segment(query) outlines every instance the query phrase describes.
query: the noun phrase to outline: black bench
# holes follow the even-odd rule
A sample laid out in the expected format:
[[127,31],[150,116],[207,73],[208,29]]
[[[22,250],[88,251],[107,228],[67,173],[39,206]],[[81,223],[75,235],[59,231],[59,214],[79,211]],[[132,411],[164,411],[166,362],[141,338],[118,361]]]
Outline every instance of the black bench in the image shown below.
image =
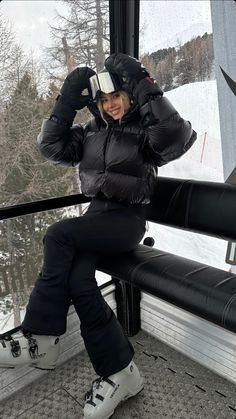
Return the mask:
[[[139,307],[140,291],[145,291],[151,294],[231,331],[236,333],[236,275],[216,268],[144,245],[140,244],[134,251],[117,255],[113,255],[100,260],[98,269],[112,276],[116,283],[118,317],[130,337],[139,331],[140,325],[140,311]],[[186,230],[212,236],[231,241],[236,241],[236,187],[228,184],[167,178],[159,177],[153,198],[147,209],[147,219],[153,222]]]

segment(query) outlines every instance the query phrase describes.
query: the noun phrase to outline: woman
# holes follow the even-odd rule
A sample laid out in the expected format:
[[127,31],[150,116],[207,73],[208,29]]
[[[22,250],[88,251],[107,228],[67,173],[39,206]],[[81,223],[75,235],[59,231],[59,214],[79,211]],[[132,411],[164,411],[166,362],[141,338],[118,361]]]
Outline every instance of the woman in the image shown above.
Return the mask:
[[[44,122],[39,137],[39,148],[46,158],[56,163],[73,166],[80,164],[80,176],[82,193],[93,198],[85,216],[62,220],[49,227],[44,238],[44,263],[29,300],[22,328],[18,334],[5,338],[0,346],[0,365],[5,367],[28,364],[41,368],[54,369],[59,353],[59,336],[65,332],[68,308],[72,301],[80,320],[81,334],[94,369],[100,378],[93,382],[91,391],[87,393],[84,411],[84,418],[109,418],[120,401],[137,394],[143,387],[143,381],[133,360],[134,350],[124,333],[113,312],[103,299],[96,282],[95,273],[98,257],[103,254],[130,251],[138,245],[145,233],[145,207],[150,201],[157,174],[157,167],[177,158],[187,151],[197,137],[189,122],[183,120],[139,61],[122,53],[117,53],[110,56],[105,62],[105,71],[97,74],[87,67],[78,68],[68,75],[63,84],[50,118]],[[86,125],[72,125],[76,112],[86,105],[94,116]]]

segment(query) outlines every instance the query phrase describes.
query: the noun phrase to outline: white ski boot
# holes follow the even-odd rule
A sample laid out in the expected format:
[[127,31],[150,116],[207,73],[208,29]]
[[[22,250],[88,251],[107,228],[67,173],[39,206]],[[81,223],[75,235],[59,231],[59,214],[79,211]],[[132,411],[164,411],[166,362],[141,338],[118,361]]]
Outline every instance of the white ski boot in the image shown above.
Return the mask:
[[138,368],[132,360],[129,365],[124,369],[106,378],[101,377],[93,381],[91,390],[85,395],[84,419],[107,419],[111,417],[115,409],[119,403],[139,393],[143,388],[143,380],[140,375]]
[[51,336],[37,335],[29,333],[23,334],[22,330],[20,330],[12,335],[0,335],[0,368],[13,368],[17,366],[27,365],[42,369],[51,370],[55,368],[57,359],[58,359],[60,348],[59,338],[55,336]]

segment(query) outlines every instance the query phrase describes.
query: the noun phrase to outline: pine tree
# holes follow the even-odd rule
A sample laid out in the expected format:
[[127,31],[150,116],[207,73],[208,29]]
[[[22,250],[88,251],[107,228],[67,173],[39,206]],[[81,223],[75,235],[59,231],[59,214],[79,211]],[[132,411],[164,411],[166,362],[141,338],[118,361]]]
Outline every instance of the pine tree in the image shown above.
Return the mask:
[[145,55],[142,59],[144,64],[156,79],[163,91],[167,91],[187,83],[191,83],[197,81],[209,80],[214,78],[214,63],[213,40],[212,34],[208,35],[206,32],[203,36],[199,36],[187,42],[183,45],[179,45],[178,48],[167,48],[156,51],[149,55]]
[[[66,194],[71,187],[71,172],[64,168],[51,165],[41,156],[36,146],[36,138],[39,132],[45,111],[48,107],[47,100],[51,101],[51,92],[46,100],[38,95],[37,87],[31,75],[27,70],[17,84],[4,114],[4,121],[3,125],[4,135],[3,143],[5,159],[4,163],[1,190],[2,205],[16,204],[48,197]],[[11,300],[7,299],[7,304],[1,303],[1,309],[14,311],[15,326],[20,323],[20,310],[25,304],[32,285],[36,278],[42,262],[42,239],[48,226],[63,216],[63,210],[58,210],[45,213],[32,214],[24,217],[19,217],[1,222],[0,246],[1,250],[0,257],[0,282],[1,290],[0,295],[11,295]]]

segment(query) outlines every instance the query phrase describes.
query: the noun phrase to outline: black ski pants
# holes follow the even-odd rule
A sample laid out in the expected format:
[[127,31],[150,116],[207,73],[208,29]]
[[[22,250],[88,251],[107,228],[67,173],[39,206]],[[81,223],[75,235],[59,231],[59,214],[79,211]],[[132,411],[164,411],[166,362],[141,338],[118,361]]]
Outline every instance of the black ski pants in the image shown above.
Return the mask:
[[130,207],[104,200],[93,199],[85,215],[60,221],[49,227],[43,241],[44,247],[44,257],[43,266],[30,297],[22,327],[26,330],[35,334],[58,336],[65,333],[68,309],[72,302],[79,317],[81,332],[90,359],[97,374],[105,377],[117,372],[126,367],[132,359],[134,352],[132,345],[124,334],[122,328],[113,312],[103,298],[97,284],[95,277],[96,266],[100,255],[123,252],[134,249],[142,238],[145,232],[145,216],[143,207]]

